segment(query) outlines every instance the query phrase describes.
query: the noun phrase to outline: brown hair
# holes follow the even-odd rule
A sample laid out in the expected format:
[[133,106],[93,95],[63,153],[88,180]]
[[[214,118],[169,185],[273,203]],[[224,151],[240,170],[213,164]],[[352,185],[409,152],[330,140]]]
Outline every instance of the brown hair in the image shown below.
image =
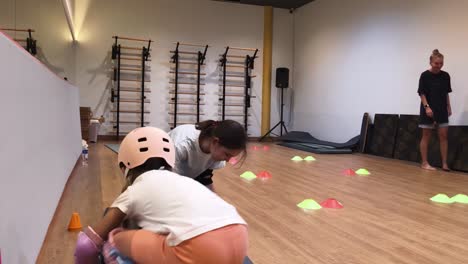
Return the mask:
[[438,49],[434,49],[430,57],[430,61],[431,63],[434,59],[439,58],[443,59],[444,57],[444,55],[440,53]]
[[245,150],[247,142],[247,135],[245,130],[243,126],[237,122],[232,120],[217,121],[211,120],[206,120],[208,121],[203,121],[196,124],[196,129],[201,131],[200,134],[199,139],[202,140],[209,138],[217,137],[221,145],[229,149],[240,149]]
[[208,121],[203,121],[196,124],[196,129],[201,131],[199,138],[199,142],[209,138],[218,137],[220,145],[228,149],[234,150],[234,149],[238,150],[239,149],[243,150],[244,154],[242,160],[244,160],[246,156],[247,140],[247,134],[244,127],[239,123],[235,121],[231,120],[216,121],[212,120],[206,120]]

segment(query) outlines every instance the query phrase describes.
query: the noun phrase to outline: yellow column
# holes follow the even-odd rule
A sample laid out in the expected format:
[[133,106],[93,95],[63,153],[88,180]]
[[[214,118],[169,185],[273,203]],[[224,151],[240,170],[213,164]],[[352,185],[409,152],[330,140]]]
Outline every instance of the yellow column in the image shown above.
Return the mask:
[[271,87],[272,65],[272,46],[273,24],[273,8],[270,6],[264,6],[264,28],[263,51],[263,71],[262,94],[262,112],[261,131],[262,135],[269,131],[270,125],[270,118],[271,96]]

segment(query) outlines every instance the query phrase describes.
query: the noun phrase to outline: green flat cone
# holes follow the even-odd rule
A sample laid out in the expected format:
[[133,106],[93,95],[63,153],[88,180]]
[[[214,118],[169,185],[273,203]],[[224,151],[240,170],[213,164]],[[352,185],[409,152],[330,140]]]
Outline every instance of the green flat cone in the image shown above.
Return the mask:
[[298,204],[297,205],[299,208],[311,210],[317,210],[322,208],[320,204],[318,204],[315,200],[311,199],[307,199]]
[[363,168],[360,169],[355,172],[355,173],[359,175],[370,175],[371,173],[367,170]]
[[254,178],[258,178],[257,177],[254,173],[250,171],[248,171],[244,172],[244,173],[240,175],[240,177],[250,181],[251,180],[256,179]]
[[429,199],[431,200],[431,201],[439,203],[445,203],[447,204],[455,202],[445,194],[438,194],[433,197]]
[[295,156],[290,160],[295,161],[303,161],[303,159],[299,156]]
[[466,204],[468,204],[468,196],[464,194],[458,194],[454,196],[450,199],[454,202]]
[[304,161],[316,161],[316,159],[312,156],[308,156],[304,158]]

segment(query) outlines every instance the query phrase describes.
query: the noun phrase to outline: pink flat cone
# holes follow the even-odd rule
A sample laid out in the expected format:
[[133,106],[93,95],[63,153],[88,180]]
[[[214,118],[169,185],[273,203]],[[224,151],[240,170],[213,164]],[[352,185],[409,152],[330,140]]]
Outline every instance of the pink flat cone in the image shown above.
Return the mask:
[[349,169],[346,170],[342,173],[347,176],[356,176],[356,173],[353,171],[355,170]]
[[343,206],[340,202],[333,198],[329,198],[321,203],[320,205],[324,208],[339,209],[343,208]]
[[258,173],[257,176],[258,178],[263,179],[268,179],[272,178],[271,172],[270,174],[268,171],[262,171]]
[[234,157],[232,158],[228,161],[231,165],[236,165],[239,161]]

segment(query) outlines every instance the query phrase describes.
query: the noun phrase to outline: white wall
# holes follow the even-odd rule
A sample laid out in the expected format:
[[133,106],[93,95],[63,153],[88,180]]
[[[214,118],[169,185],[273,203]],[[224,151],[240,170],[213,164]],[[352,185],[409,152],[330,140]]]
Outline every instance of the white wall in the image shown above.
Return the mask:
[[[252,100],[252,115],[249,122],[253,125],[249,128],[251,134],[258,136],[261,116],[261,89],[263,30],[263,7],[233,4],[202,0],[160,0],[156,1],[150,0],[133,1],[131,6],[128,1],[118,0],[111,3],[104,1],[77,1],[75,11],[78,29],[77,64],[77,84],[81,91],[81,105],[92,107],[96,116],[105,113],[108,119],[112,119],[109,113],[111,106],[109,102],[109,83],[108,71],[111,67],[109,53],[113,40],[112,35],[120,35],[145,38],[150,38],[155,41],[152,52],[151,73],[150,77],[152,81],[150,85],[152,93],[147,96],[151,101],[150,107],[151,113],[148,117],[152,125],[169,129],[168,100],[169,79],[174,75],[169,74],[170,50],[174,49],[176,41],[206,44],[211,46],[208,51],[206,72],[208,84],[205,88],[207,105],[203,109],[207,113],[206,118],[217,119],[218,107],[217,87],[218,72],[217,67],[218,55],[223,52],[225,46],[250,47],[260,49],[253,73],[259,76],[253,80],[253,95],[258,96]],[[111,125],[103,126],[101,133],[109,133]]]
[[[294,87],[292,78],[293,74],[293,58],[294,40],[293,21],[294,15],[289,12],[289,10],[281,9],[274,9],[273,20],[273,51],[272,66],[271,109],[271,126],[276,125],[280,119],[280,95],[281,91],[275,87],[276,77],[276,68],[281,67],[289,68],[290,74],[289,86],[290,88]],[[284,119],[288,127],[291,119],[290,112],[291,100],[293,89],[287,89],[283,91],[284,93]],[[280,133],[280,129],[278,128],[273,132]]]
[[0,135],[2,142],[0,149],[0,165],[2,169],[0,176],[0,246],[3,263],[34,263],[39,252],[66,182],[80,154],[81,149],[79,111],[79,97],[77,88],[62,80],[24,50],[0,33],[0,76],[1,84],[0,109],[2,124]]
[[439,1],[414,0],[410,1],[403,0],[385,1],[361,0],[348,1],[334,0],[317,0],[297,10],[295,14],[294,78],[295,90],[294,128],[311,132],[318,137],[327,140],[344,141],[359,133],[361,120],[363,112],[381,113],[419,114],[419,99],[416,92],[420,73],[428,68],[428,57],[433,49],[437,48],[446,56],[444,69],[451,74],[454,93],[451,95],[454,115],[451,119],[451,124],[468,125],[468,89],[464,86],[468,81],[465,67],[468,56],[466,45],[468,38],[466,9],[468,9],[468,2],[459,0]]
[[5,28],[9,27],[14,26],[15,22],[15,0],[2,0],[0,3],[0,28]]
[[[59,76],[66,77],[74,84],[80,87],[80,106],[90,106],[93,110],[94,116],[105,115],[108,121],[101,130],[101,134],[107,134],[111,132],[113,115],[110,111],[112,107],[109,101],[110,93],[109,73],[111,63],[109,51],[113,41],[111,37],[116,34],[138,37],[150,38],[156,41],[152,53],[151,92],[148,96],[152,103],[148,106],[151,112],[147,117],[152,125],[169,129],[168,100],[169,79],[174,75],[169,73],[169,50],[174,49],[174,41],[191,42],[211,45],[208,53],[206,70],[208,82],[206,99],[208,103],[203,109],[207,114],[205,118],[217,119],[220,111],[217,107],[217,83],[218,74],[217,63],[218,57],[226,45],[260,48],[259,57],[256,61],[253,73],[259,77],[253,79],[253,95],[249,131],[252,136],[260,135],[261,113],[262,58],[263,38],[263,7],[202,0],[139,0],[131,2],[120,0],[111,2],[85,0],[75,1],[73,8],[77,44],[72,43],[61,1],[49,0],[40,1],[24,0],[6,0],[0,2],[0,26],[35,29],[34,37],[38,40],[39,54],[38,58]],[[279,103],[276,89],[274,85],[276,67],[292,67],[293,54],[292,15],[286,10],[274,9],[273,60],[273,70],[271,124],[275,125],[279,118]],[[24,37],[22,33],[15,34],[6,32],[13,36]],[[227,110],[239,112],[240,108],[234,107]],[[121,119],[135,119],[127,114]],[[122,95],[133,98],[134,93]],[[134,126],[123,127],[129,131]],[[243,88],[229,88],[241,91]],[[242,122],[241,117],[233,118]]]
[[[75,67],[73,47],[69,30],[61,1],[53,0],[43,0],[39,1],[29,0],[0,0],[0,28],[13,28],[26,29],[30,28],[34,29],[33,38],[37,40],[38,53],[36,57],[50,69],[58,75],[62,77],[66,77],[73,83],[75,79]],[[9,31],[4,32],[12,37],[23,39],[27,37],[27,33],[17,33]]]

